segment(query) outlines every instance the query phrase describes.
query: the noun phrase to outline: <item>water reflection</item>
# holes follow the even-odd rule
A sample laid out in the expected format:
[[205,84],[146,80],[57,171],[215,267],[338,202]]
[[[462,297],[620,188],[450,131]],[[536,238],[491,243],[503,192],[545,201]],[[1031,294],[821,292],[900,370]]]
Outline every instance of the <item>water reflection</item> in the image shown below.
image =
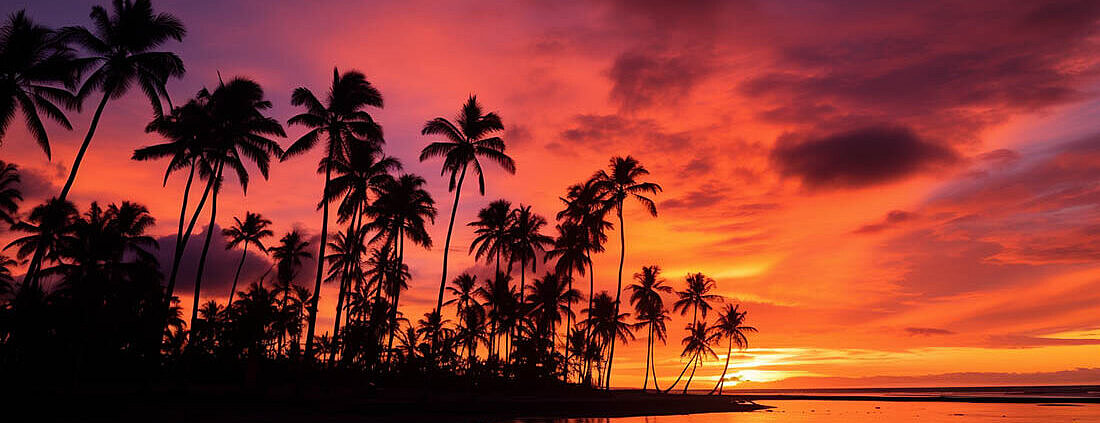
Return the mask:
[[768,410],[745,413],[718,413],[666,416],[612,418],[519,420],[523,423],[762,423],[769,422],[792,423],[852,423],[875,422],[904,423],[912,422],[931,423],[949,422],[953,423],[1016,422],[1059,422],[1100,423],[1100,404],[985,404],[928,402],[850,401],[785,401],[761,401],[776,408]]

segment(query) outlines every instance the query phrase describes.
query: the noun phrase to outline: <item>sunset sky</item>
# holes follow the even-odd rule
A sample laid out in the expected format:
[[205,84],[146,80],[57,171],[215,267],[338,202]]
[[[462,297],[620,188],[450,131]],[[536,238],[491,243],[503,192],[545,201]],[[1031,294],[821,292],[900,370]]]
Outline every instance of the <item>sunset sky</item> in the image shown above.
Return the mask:
[[[748,387],[890,385],[1100,383],[1100,53],[1100,2],[902,1],[481,1],[475,2],[383,1],[158,0],[155,8],[177,15],[189,29],[184,42],[166,45],[184,59],[188,74],[168,87],[177,104],[223,77],[242,75],[259,81],[275,105],[271,115],[283,121],[297,113],[288,100],[295,86],[325,92],[335,67],[361,70],[385,97],[385,109],[370,111],[385,128],[386,152],[403,160],[406,171],[426,176],[441,213],[431,231],[436,247],[406,251],[413,287],[402,298],[405,316],[417,317],[434,306],[451,195],[435,161],[418,163],[418,151],[434,138],[418,135],[425,120],[453,116],[470,93],[504,120],[507,151],[518,164],[515,176],[489,167],[484,197],[467,188],[458,211],[450,274],[488,269],[465,254],[473,233],[465,226],[482,206],[499,197],[529,205],[552,221],[567,186],[589,177],[614,155],[633,155],[653,172],[649,179],[664,186],[654,219],[636,203],[626,204],[626,278],[647,264],[659,264],[671,285],[680,290],[687,272],[703,272],[717,280],[720,293],[748,310],[748,323],[761,330],[731,364]],[[146,98],[138,90],[109,105],[70,197],[80,205],[135,200],[150,208],[169,263],[185,173],[161,186],[165,162],[130,162],[133,149],[161,141],[142,130],[153,114]],[[278,235],[297,227],[317,237],[321,214],[315,210],[324,177],[315,173],[320,150],[274,166],[266,183],[255,173],[246,196],[232,179],[219,202],[219,225],[252,210],[270,218]],[[92,114],[72,112],[73,132],[49,125],[54,160],[48,161],[17,120],[0,147],[0,158],[22,166],[27,209],[59,191]],[[6,13],[25,8],[37,21],[54,26],[85,24],[93,0],[0,0]],[[218,239],[202,297],[225,301],[239,252],[226,252]],[[644,332],[637,342],[617,349],[613,386],[640,385],[645,363]],[[687,319],[678,316],[670,325],[669,344],[657,347],[658,372],[666,386],[682,368],[679,343]],[[595,257],[597,289],[615,289],[618,227],[604,254]],[[193,242],[177,291],[188,306],[199,242]],[[336,286],[325,286],[318,331],[331,330]],[[252,254],[245,267],[244,281],[253,281],[267,268],[266,258]],[[695,378],[714,383],[723,363],[712,360]],[[305,131],[291,126],[284,148]],[[313,286],[308,270],[300,280]]]

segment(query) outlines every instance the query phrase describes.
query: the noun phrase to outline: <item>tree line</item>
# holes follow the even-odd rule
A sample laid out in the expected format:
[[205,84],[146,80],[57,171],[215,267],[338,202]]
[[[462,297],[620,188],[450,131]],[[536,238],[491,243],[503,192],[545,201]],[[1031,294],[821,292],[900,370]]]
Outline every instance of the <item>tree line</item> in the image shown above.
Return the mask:
[[[43,118],[71,131],[67,111],[81,111],[87,98],[100,98],[60,194],[23,211],[18,165],[0,162],[0,218],[18,237],[3,249],[14,257],[0,256],[0,366],[33,374],[48,365],[62,375],[103,378],[164,368],[227,369],[258,363],[294,363],[379,376],[422,375],[557,381],[609,388],[616,347],[644,331],[647,344],[644,390],[651,376],[658,391],[653,346],[666,340],[670,313],[693,316],[682,341],[685,366],[668,392],[688,373],[684,393],[702,362],[718,357],[713,347],[726,343],[726,366],[712,392],[721,392],[733,349],[747,348],[745,312],[735,305],[724,304],[713,324],[706,318],[724,298],[713,293],[717,283],[699,272],[687,275],[684,289],[674,292],[656,265],[643,267],[624,290],[625,208],[638,206],[656,218],[660,185],[646,180],[650,172],[633,157],[612,157],[607,168],[566,189],[554,226],[530,206],[501,199],[488,203],[468,225],[475,236],[467,252],[493,267],[492,274],[447,274],[457,209],[467,176],[476,178],[479,194],[485,194],[484,166],[493,165],[515,174],[516,164],[506,152],[503,121],[471,95],[454,118],[428,119],[420,133],[436,140],[421,149],[419,161],[439,160],[452,195],[436,308],[420,317],[404,316],[399,305],[411,279],[404,248],[433,248],[428,228],[439,214],[424,177],[403,171],[402,160],[386,154],[383,128],[369,113],[385,106],[381,92],[359,71],[333,71],[331,84],[321,97],[308,87],[294,88],[290,103],[301,112],[285,122],[306,132],[284,149],[278,140],[287,137],[283,123],[269,114],[272,105],[258,81],[242,76],[222,80],[174,106],[166,83],[185,74],[181,58],[160,48],[187,35],[183,23],[171,14],[155,12],[149,0],[115,0],[109,8],[94,6],[90,26],[52,28],[33,22],[23,10],[12,14],[0,30],[0,142],[17,114],[22,114],[27,131],[50,160],[51,150]],[[144,129],[162,142],[135,149],[132,160],[166,162],[163,184],[175,173],[186,173],[170,264],[158,262],[156,240],[148,232],[156,220],[143,205],[129,201],[102,206],[94,201],[83,211],[67,199],[107,104],[128,94],[135,87],[149,98],[153,117]],[[273,161],[287,161],[319,147],[324,150],[316,172],[325,176],[316,205],[321,215],[320,243],[313,245],[297,230],[277,238],[263,214],[249,211],[215,235],[219,198],[229,175],[246,191],[254,171],[266,180]],[[241,252],[229,292],[211,294],[202,284],[214,236]],[[593,256],[603,252],[615,227],[620,238],[616,290],[596,292]],[[338,286],[332,330],[316,328],[321,288],[324,282]],[[195,266],[190,316],[184,316],[176,288],[182,267]],[[257,280],[240,280],[249,250],[269,258],[270,267]],[[197,263],[184,263],[184,251],[190,242],[202,243]],[[194,233],[205,212],[208,220],[202,233]],[[672,308],[665,307],[664,295],[676,295]],[[27,270],[19,281],[12,273],[19,266]],[[621,306],[625,291],[633,314]],[[313,276],[312,284],[298,284],[302,276]]]

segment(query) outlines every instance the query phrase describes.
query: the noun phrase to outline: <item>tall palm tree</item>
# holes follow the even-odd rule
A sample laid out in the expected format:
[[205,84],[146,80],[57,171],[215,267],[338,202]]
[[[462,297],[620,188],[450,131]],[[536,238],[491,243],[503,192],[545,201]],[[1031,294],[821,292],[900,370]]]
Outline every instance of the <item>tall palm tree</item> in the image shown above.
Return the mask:
[[437,309],[442,309],[444,289],[447,281],[447,267],[450,243],[461,190],[468,168],[472,167],[478,178],[479,192],[484,195],[484,177],[480,159],[486,159],[496,163],[511,174],[515,174],[515,164],[511,157],[504,153],[506,147],[503,139],[492,134],[503,131],[504,127],[499,116],[494,112],[484,113],[475,96],[471,95],[453,123],[446,118],[438,117],[427,122],[422,129],[422,135],[442,135],[447,141],[434,141],[422,150],[419,158],[422,162],[432,158],[443,158],[444,162],[441,168],[441,175],[449,174],[449,190],[455,192],[444,250],[443,265],[437,300]]
[[341,275],[333,335],[334,341],[340,341],[341,312],[344,306],[344,300],[350,288],[350,276],[361,272],[360,261],[363,254],[363,242],[365,238],[365,228],[362,218],[370,201],[370,197],[393,179],[390,172],[400,170],[402,164],[395,158],[384,156],[378,143],[370,142],[353,141],[334,157],[325,159],[336,176],[329,182],[325,197],[326,203],[341,199],[337,211],[339,223],[350,220],[346,235],[355,235],[360,241],[346,244],[352,248],[346,251],[346,260],[331,263],[336,264],[338,268],[330,268],[330,275],[337,273]]
[[263,114],[273,105],[265,99],[264,90],[253,80],[242,77],[236,77],[227,82],[220,81],[218,87],[212,92],[201,91],[200,97],[207,97],[206,106],[217,128],[212,132],[214,143],[209,149],[216,169],[208,184],[211,194],[210,219],[207,226],[203,247],[200,253],[196,274],[192,313],[193,321],[197,316],[203,274],[216,220],[218,195],[221,187],[223,170],[227,167],[234,172],[243,191],[247,193],[249,174],[244,161],[251,161],[264,179],[268,178],[271,157],[284,154],[282,148],[270,136],[285,137],[285,132],[278,121]]
[[57,85],[74,88],[81,69],[73,51],[56,31],[34,22],[21,10],[10,15],[7,21],[0,28],[0,94],[0,144],[18,109],[22,111],[28,131],[46,155],[47,159],[51,159],[51,150],[47,133],[43,121],[43,115],[69,131],[73,128],[61,108],[71,106],[73,102],[73,94]]
[[542,277],[535,280],[531,286],[529,298],[530,306],[528,313],[535,315],[536,334],[547,338],[550,349],[547,353],[547,359],[552,355],[556,341],[556,325],[564,319],[572,315],[571,305],[581,299],[579,291],[570,289],[565,281],[555,273],[547,272]]
[[[603,355],[603,351],[609,351],[611,344],[617,339],[624,343],[634,339],[633,328],[626,320],[631,315],[627,313],[619,313],[611,296],[605,290],[595,295],[592,307],[584,310],[587,316],[584,324],[588,329],[592,339],[596,344],[601,356],[610,357]],[[597,377],[597,383],[602,386],[609,386],[609,381],[604,380],[611,374],[602,372]]]
[[[325,175],[321,204],[322,214],[322,226],[318,257],[324,258],[327,245],[329,199],[325,197],[329,191],[333,168],[332,164],[340,154],[348,150],[348,146],[355,142],[383,143],[382,129],[365,109],[369,107],[383,108],[382,94],[368,81],[363,73],[354,70],[342,74],[334,67],[332,84],[324,103],[310,90],[304,87],[296,88],[292,94],[291,102],[293,106],[306,108],[304,112],[293,117],[288,121],[290,125],[306,126],[310,130],[297,140],[283,155],[282,160],[306,153],[314,148],[322,136],[326,137],[326,151],[321,161],[320,168]],[[313,299],[309,307],[309,319],[307,331],[306,358],[311,361],[319,295],[324,271],[324,260],[318,260]]]
[[175,53],[152,51],[171,39],[181,42],[187,31],[181,21],[171,14],[154,12],[150,0],[113,0],[111,12],[100,6],[94,6],[90,14],[92,27],[75,26],[65,27],[60,31],[63,36],[79,45],[90,54],[83,66],[90,66],[89,74],[75,95],[79,103],[95,92],[101,92],[102,97],[96,108],[87,133],[76,156],[65,184],[58,198],[65,201],[74,182],[77,173],[95,132],[108,100],[122,98],[135,83],[148,96],[156,116],[163,114],[161,100],[168,99],[166,84],[169,78],[183,76],[185,69],[182,61]]
[[17,165],[0,160],[0,221],[10,225],[14,224],[18,212],[19,204],[23,199],[21,192],[18,186],[21,180]]
[[[292,297],[304,301],[313,297],[309,291],[293,283],[297,279],[299,270],[305,261],[314,258],[308,250],[309,242],[303,239],[301,233],[295,230],[284,235],[276,246],[269,247],[269,252],[274,261],[274,265],[276,272],[276,285],[282,294],[279,308],[287,311]],[[298,347],[298,333],[291,333],[293,340],[292,351],[296,351]],[[279,337],[281,346],[283,337],[287,331],[281,331]],[[294,329],[288,326],[288,332]],[[288,295],[292,293],[296,294],[294,296]]]
[[[657,210],[654,201],[645,195],[650,194],[656,194],[662,191],[661,186],[655,183],[638,181],[642,177],[648,175],[649,171],[631,156],[624,157],[612,157],[609,167],[610,172],[602,170],[593,175],[593,185],[601,194],[602,198],[609,208],[614,209],[619,221],[620,245],[620,257],[617,282],[616,303],[616,310],[619,306],[622,287],[622,276],[625,257],[625,231],[623,215],[623,210],[626,200],[632,198],[641,203],[652,216],[657,217]],[[608,382],[610,377],[614,354],[615,345],[612,339],[608,364]]]
[[469,273],[462,273],[455,278],[447,288],[447,290],[453,297],[445,302],[445,305],[455,304],[456,308],[456,314],[461,320],[465,313],[473,307],[480,307],[477,297],[478,286],[477,285],[477,276]]
[[664,323],[668,318],[668,314],[663,304],[662,294],[667,294],[673,291],[671,286],[665,285],[666,280],[660,277],[660,266],[653,265],[643,267],[641,272],[633,274],[636,283],[626,287],[630,292],[630,302],[635,308],[635,315],[638,321],[638,325],[646,327],[648,331],[646,373],[643,391],[647,389],[650,372],[652,369],[655,388],[659,390],[655,373],[653,358],[654,341],[658,339],[664,342],[666,332]]
[[739,350],[743,350],[748,347],[747,333],[754,333],[758,330],[754,327],[744,325],[747,312],[739,310],[739,305],[734,305],[726,304],[723,310],[719,311],[718,317],[714,325],[710,328],[711,334],[716,340],[727,339],[727,351],[725,363],[722,373],[711,393],[717,391],[720,395],[724,387],[726,375],[733,347],[736,346]]
[[202,95],[172,110],[170,114],[158,116],[146,127],[146,132],[155,132],[168,140],[166,142],[140,148],[134,151],[132,160],[144,161],[168,158],[169,161],[162,184],[166,186],[169,176],[174,172],[189,167],[189,173],[183,191],[172,263],[170,270],[164,303],[166,308],[170,307],[184,250],[212,187],[212,182],[209,182],[185,231],[185,225],[191,189],[197,170],[201,179],[212,181],[215,165],[209,161],[215,158],[211,151],[214,144],[214,122],[207,106],[208,96]]
[[266,253],[267,249],[263,243],[263,239],[275,235],[268,227],[272,222],[258,213],[246,212],[246,216],[244,221],[234,216],[235,225],[222,230],[222,235],[227,238],[226,250],[237,248],[238,244],[242,246],[242,253],[233,281],[227,303],[231,305],[247,253],[248,245],[254,244],[260,252]]
[[[588,235],[586,229],[576,222],[567,221],[556,226],[559,235],[554,239],[552,248],[545,253],[544,260],[548,261],[556,258],[555,271],[558,275],[564,277],[568,285],[568,289],[573,290],[573,273],[575,271],[584,277],[586,267],[591,265],[588,253]],[[570,353],[571,343],[567,342],[565,346],[566,368],[571,357]],[[567,316],[566,328],[571,331],[573,326],[572,313]]]
[[475,228],[475,237],[470,246],[469,253],[475,253],[475,258],[479,260],[484,257],[489,261],[496,261],[496,273],[500,272],[501,256],[507,254],[509,245],[508,238],[508,231],[513,222],[511,203],[503,198],[492,202],[478,212],[478,219],[467,225]]
[[546,219],[532,211],[531,206],[521,205],[512,211],[513,216],[511,225],[508,231],[507,239],[509,243],[509,262],[520,261],[521,277],[520,291],[522,295],[526,287],[525,280],[526,263],[530,262],[532,271],[536,271],[536,256],[540,253],[545,253],[547,247],[553,244],[553,238],[542,233],[542,229],[547,225]]

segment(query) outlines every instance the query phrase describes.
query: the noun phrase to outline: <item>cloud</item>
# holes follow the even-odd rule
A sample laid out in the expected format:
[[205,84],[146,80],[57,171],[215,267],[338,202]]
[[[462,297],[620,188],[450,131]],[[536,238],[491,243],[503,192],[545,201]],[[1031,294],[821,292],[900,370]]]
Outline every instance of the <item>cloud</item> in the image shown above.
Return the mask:
[[612,83],[610,98],[621,106],[623,110],[630,111],[658,105],[677,105],[684,101],[701,81],[713,71],[705,58],[681,54],[665,56],[654,54],[650,52],[632,51],[619,55],[612,65],[608,73]]
[[920,139],[911,129],[898,126],[870,126],[853,130],[801,141],[796,141],[792,135],[781,137],[771,155],[771,160],[783,175],[800,179],[804,186],[812,189],[825,188],[855,188],[895,181],[926,170],[955,163],[960,159],[952,149]]
[[614,114],[582,114],[574,117],[571,126],[561,132],[560,136],[565,142],[556,141],[547,144],[547,148],[564,152],[571,152],[573,147],[583,147],[587,149],[603,151],[613,150],[616,146],[629,146],[636,151],[641,150],[662,152],[687,150],[693,147],[693,138],[687,132],[668,132],[656,120],[645,118],[635,118]]
[[908,327],[904,329],[909,335],[914,336],[922,336],[945,335],[952,335],[956,333],[950,330],[935,328]]
[[877,233],[901,223],[909,221],[917,217],[914,213],[901,210],[891,210],[882,221],[862,226],[853,232],[855,233],[864,234]]

